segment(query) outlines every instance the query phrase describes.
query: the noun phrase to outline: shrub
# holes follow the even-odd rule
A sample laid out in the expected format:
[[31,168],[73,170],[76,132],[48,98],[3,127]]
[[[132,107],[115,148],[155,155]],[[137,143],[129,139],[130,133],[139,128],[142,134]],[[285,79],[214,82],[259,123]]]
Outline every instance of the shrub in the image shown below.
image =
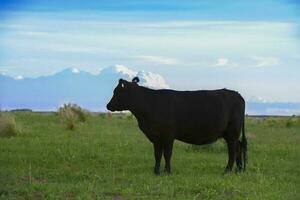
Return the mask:
[[289,128],[293,126],[293,121],[289,119],[290,120],[287,120],[285,125],[288,129]]
[[299,117],[293,116],[291,117],[271,117],[266,119],[265,121],[267,125],[267,126],[272,127],[284,127],[289,128],[300,125]]
[[83,109],[79,106],[75,104],[67,103],[69,104],[64,104],[63,106],[59,108],[58,113],[58,114],[60,117],[62,122],[66,124],[68,130],[73,130],[75,129],[75,125],[79,122],[86,122],[87,118],[89,114],[88,111],[87,111]]
[[10,137],[17,136],[20,132],[21,134],[21,130],[17,125],[14,116],[10,114],[4,113],[0,113],[0,137]]
[[87,119],[88,115],[88,111],[85,110],[78,106],[79,105],[73,104],[68,104],[70,105],[70,109],[72,110],[75,115],[77,115],[79,121],[81,122],[85,122]]
[[111,119],[112,117],[112,113],[111,112],[107,112],[106,116],[107,114],[107,118]]
[[286,120],[286,122],[285,126],[288,128],[296,126],[299,126],[300,124],[300,118],[296,116],[293,116],[289,118]]
[[273,126],[278,125],[278,120],[275,119],[270,117],[270,118],[265,119],[266,122],[269,127],[275,127]]

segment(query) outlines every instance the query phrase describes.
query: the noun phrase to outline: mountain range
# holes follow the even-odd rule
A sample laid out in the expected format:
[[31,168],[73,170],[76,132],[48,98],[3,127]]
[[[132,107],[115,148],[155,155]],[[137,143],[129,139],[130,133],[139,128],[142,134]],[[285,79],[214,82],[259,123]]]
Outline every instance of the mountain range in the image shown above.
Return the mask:
[[68,68],[52,75],[38,77],[36,78],[28,78],[18,77],[14,78],[4,75],[0,75],[0,106],[1,110],[6,110],[28,108],[37,111],[50,111],[55,110],[64,103],[70,102],[75,103],[85,108],[96,111],[106,111],[105,107],[112,95],[113,90],[120,78],[130,80],[135,76],[139,77],[141,85],[155,89],[164,88],[169,88],[164,79],[161,75],[143,71],[136,72],[122,65],[118,65],[105,68],[98,74],[93,74],[73,68]]
[[[118,79],[122,78],[130,81],[133,77],[138,76],[140,80],[139,84],[148,87],[155,89],[170,88],[162,76],[154,73],[142,71],[136,72],[122,65],[116,65],[102,69],[99,74],[92,74],[88,72],[79,70],[75,68],[69,68],[51,75],[34,78],[24,78],[20,76],[15,78],[5,75],[0,75],[0,110],[22,109],[26,108],[36,111],[52,111],[56,110],[64,103],[75,103],[89,110],[96,111],[106,111],[106,105],[112,95],[114,87],[118,84]],[[254,97],[247,100],[246,110],[247,114],[256,115],[300,115],[300,103],[272,102],[267,102],[259,98]]]

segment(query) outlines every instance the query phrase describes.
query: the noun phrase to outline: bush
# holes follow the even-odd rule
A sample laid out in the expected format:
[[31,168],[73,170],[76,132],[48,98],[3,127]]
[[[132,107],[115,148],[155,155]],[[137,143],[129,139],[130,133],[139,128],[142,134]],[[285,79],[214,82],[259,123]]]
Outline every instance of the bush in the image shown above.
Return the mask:
[[73,112],[73,114],[74,112],[76,116],[77,115],[79,121],[81,122],[85,122],[87,119],[88,115],[88,111],[87,111],[83,109],[77,105],[75,104],[71,104],[71,106],[70,107]]
[[288,128],[292,127],[294,125],[293,121],[289,119],[288,121],[287,119],[285,126]]
[[279,125],[278,120],[277,120],[274,118],[270,118],[272,117],[265,119],[266,122],[269,127],[273,127],[277,125]]
[[0,113],[0,137],[10,137],[17,136],[20,132],[21,134],[21,130],[17,125],[14,116],[10,114],[4,113]]
[[265,120],[267,126],[272,127],[282,127],[289,128],[300,125],[299,121],[300,123],[299,117],[294,116],[290,117],[270,117],[266,119]]
[[288,128],[296,126],[299,126],[300,124],[300,118],[295,116],[293,116],[289,118],[286,120],[286,122],[285,126]]
[[61,119],[61,121],[67,125],[67,129],[72,130],[76,129],[75,128],[75,125],[79,122],[86,122],[89,112],[83,109],[79,106],[75,104],[67,103],[69,104],[64,104],[63,106],[59,108],[58,113]]
[[107,118],[111,119],[112,117],[112,113],[111,112],[107,112],[106,117],[107,115]]

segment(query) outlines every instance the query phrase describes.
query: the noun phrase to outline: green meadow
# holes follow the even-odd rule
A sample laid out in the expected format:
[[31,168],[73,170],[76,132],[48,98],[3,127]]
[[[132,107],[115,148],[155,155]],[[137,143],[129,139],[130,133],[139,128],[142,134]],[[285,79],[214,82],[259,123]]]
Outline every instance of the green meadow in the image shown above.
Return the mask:
[[130,199],[180,199],[184,200],[195,199],[231,199],[269,200],[282,199],[287,200],[300,198],[300,118],[261,118],[247,117],[246,124],[246,135],[248,139],[248,162],[246,172],[236,174],[235,172],[223,175],[223,171],[227,162],[227,151],[225,143],[221,140],[211,145],[198,147],[175,141],[172,160],[172,175],[162,174],[156,177],[153,172],[154,159],[152,145],[138,128],[137,123],[134,117],[125,115],[114,115],[96,114],[89,116],[85,122],[78,122],[73,130],[68,130],[56,113],[35,113],[17,112],[13,114],[21,130],[18,135],[11,137],[0,137],[0,199],[112,199],[117,200]]

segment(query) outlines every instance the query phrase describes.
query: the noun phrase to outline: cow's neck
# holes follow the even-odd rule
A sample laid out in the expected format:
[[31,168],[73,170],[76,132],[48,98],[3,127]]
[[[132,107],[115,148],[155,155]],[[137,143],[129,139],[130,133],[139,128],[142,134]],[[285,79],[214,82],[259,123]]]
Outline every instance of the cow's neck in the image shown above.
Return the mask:
[[129,109],[138,120],[147,118],[148,119],[152,117],[154,117],[150,115],[154,112],[151,112],[151,109],[153,109],[153,102],[156,102],[152,99],[156,96],[152,94],[154,91],[150,89],[141,87],[135,89],[138,91],[134,91],[132,94],[132,96],[131,100],[132,100],[131,104],[131,108]]

